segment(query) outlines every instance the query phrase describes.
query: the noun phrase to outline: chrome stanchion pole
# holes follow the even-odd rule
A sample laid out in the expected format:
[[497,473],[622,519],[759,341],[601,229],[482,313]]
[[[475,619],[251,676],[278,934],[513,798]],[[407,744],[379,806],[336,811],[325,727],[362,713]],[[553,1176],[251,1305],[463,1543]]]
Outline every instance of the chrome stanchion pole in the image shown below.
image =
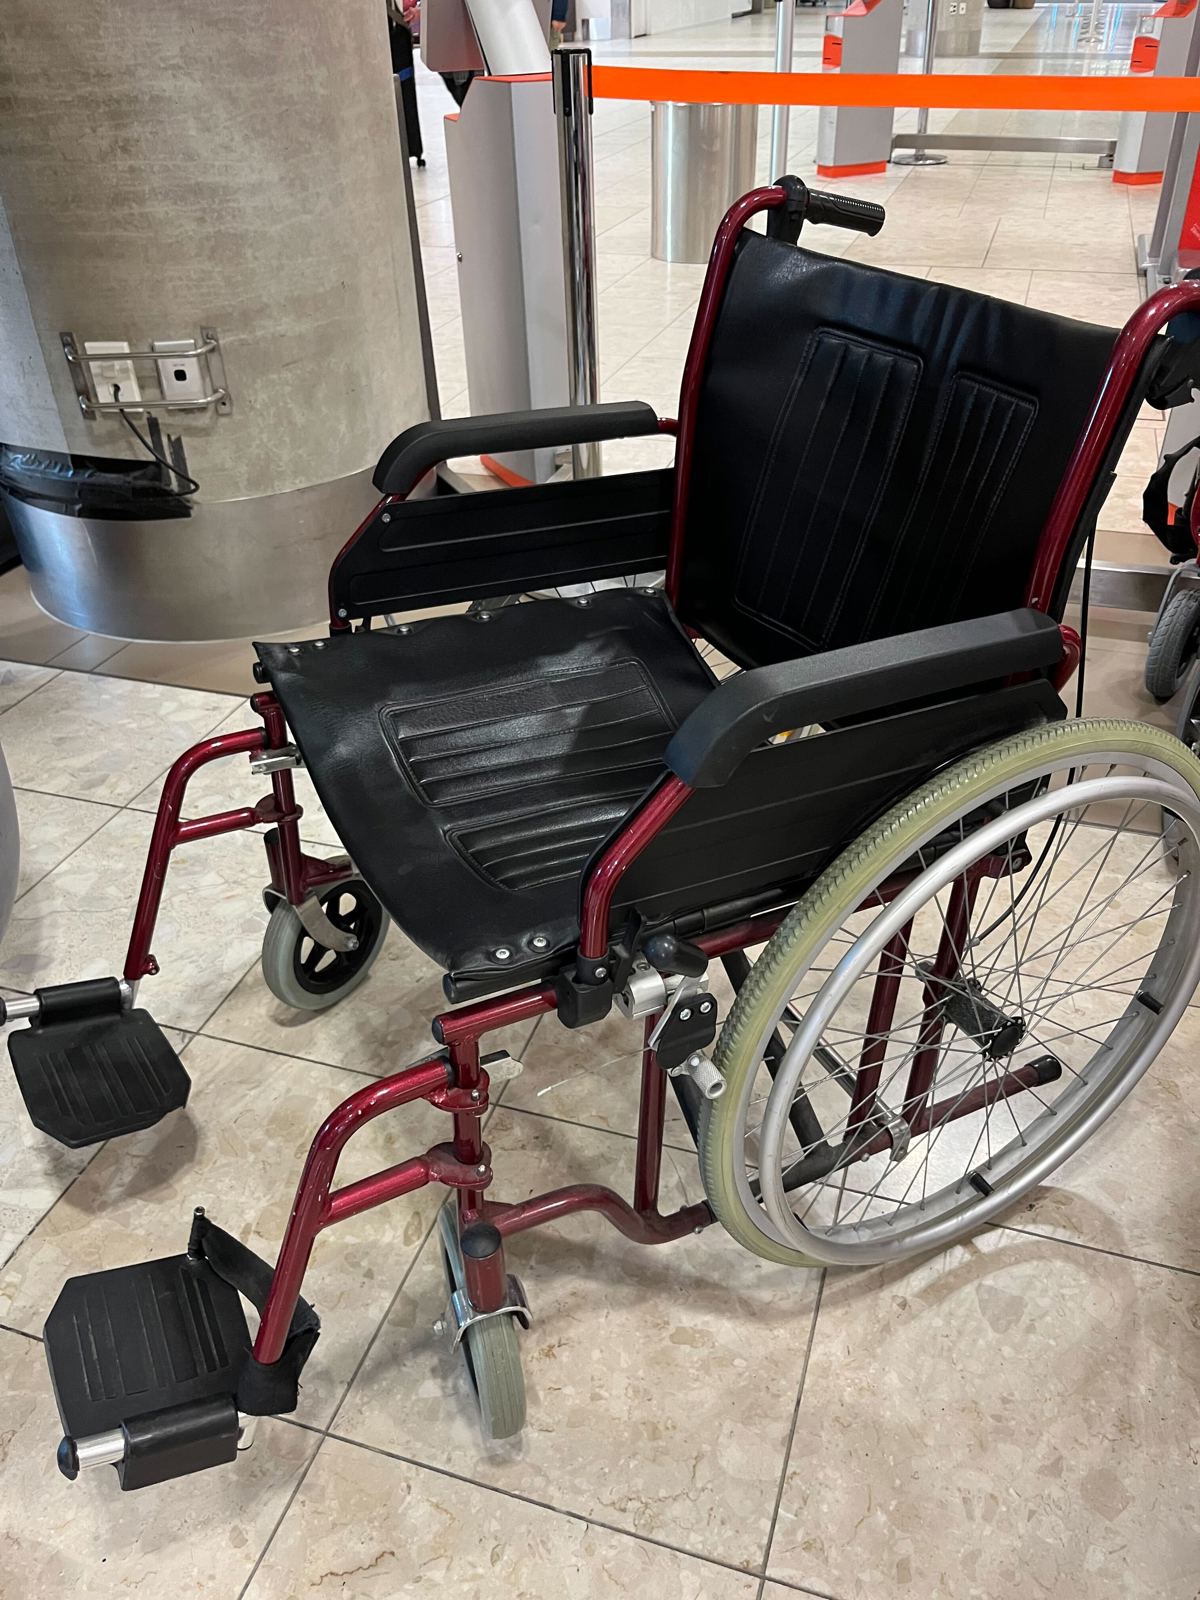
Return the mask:
[[[554,101],[557,121],[566,309],[569,404],[584,406],[599,403],[598,350],[595,268],[594,181],[592,138],[591,51],[585,48],[561,48],[553,52]],[[572,465],[574,478],[596,477],[602,472],[599,443],[572,446]]]
[[[791,73],[793,69],[795,0],[776,0],[776,37],[774,69],[776,73]],[[787,174],[790,119],[790,106],[777,105],[773,109],[769,182]]]
[[[927,0],[924,45],[922,64],[922,76],[929,76],[933,74],[936,48],[938,0]],[[892,165],[934,166],[946,164],[947,158],[923,148],[919,144],[910,152],[891,156]],[[921,107],[918,111],[916,134],[918,141],[928,132],[929,107]]]

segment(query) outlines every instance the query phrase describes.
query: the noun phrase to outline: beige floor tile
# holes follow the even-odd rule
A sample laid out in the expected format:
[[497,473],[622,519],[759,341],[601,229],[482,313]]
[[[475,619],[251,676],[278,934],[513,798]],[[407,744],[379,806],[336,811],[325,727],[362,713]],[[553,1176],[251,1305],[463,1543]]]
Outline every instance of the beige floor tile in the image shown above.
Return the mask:
[[982,267],[988,257],[988,265],[1020,267],[1021,261],[991,261],[988,255],[992,229],[988,226],[963,227],[956,215],[948,215],[919,227],[897,228],[889,234],[887,226],[876,238],[857,237],[845,253],[847,258],[871,263],[922,276],[926,266],[935,278],[942,267]]
[[1123,476],[1139,477],[1143,483],[1157,468],[1161,443],[1162,429],[1152,424],[1138,422],[1133,427],[1120,457],[1119,470]]
[[1144,523],[1142,513],[1142,499],[1147,478],[1139,473],[1118,472],[1099,515],[1097,527],[1101,529],[1149,535],[1152,540],[1153,535]]
[[[267,917],[259,893],[266,874],[261,841],[251,835],[236,834],[182,846],[173,857],[153,945],[161,970],[142,990],[141,1001],[161,1023],[192,1030],[198,1028],[258,958]],[[142,812],[124,811],[115,816],[17,903],[0,952],[0,982],[25,991],[40,985],[108,975],[121,970],[151,830],[150,819]]]
[[[366,1080],[336,1069],[196,1036],[182,1053],[193,1084],[188,1106],[148,1131],[110,1142],[13,1256],[0,1276],[0,1323],[37,1333],[65,1277],[176,1253],[184,1247],[192,1210],[197,1204],[269,1262],[277,1256],[305,1153],[324,1117]],[[346,1221],[317,1243],[303,1289],[322,1316],[322,1335],[304,1373],[298,1419],[324,1426],[446,1196],[441,1186],[432,1186]],[[354,1180],[422,1152],[447,1134],[448,1118],[423,1103],[365,1125],[345,1149],[338,1180]]]
[[1196,1387],[1200,1379],[1200,1283],[1194,1278],[1002,1230],[920,1264],[829,1278],[823,1297],[770,1564],[772,1575],[850,1600],[894,1600],[920,1593],[994,1600],[1035,1593],[1044,1600],[1128,1600],[1132,1596],[1192,1600],[1200,1560],[1200,1493],[1194,1468]]
[[[1166,571],[1169,566],[1168,556],[1164,549],[1147,529],[1137,532],[1126,532],[1102,528],[1097,531],[1095,555],[1097,560],[1122,565],[1145,567],[1161,567]],[[1152,619],[1147,618],[1147,629]]]
[[124,1494],[112,1469],[94,1469],[70,1484],[57,1473],[55,1451],[61,1432],[40,1343],[0,1330],[0,1362],[6,1377],[0,1395],[0,1499],[4,1507],[0,1540],[0,1567],[5,1600],[34,1600],[50,1596],[88,1596],[92,1600],[160,1600],[170,1594],[204,1600],[235,1600],[319,1441],[310,1431],[270,1420],[260,1424],[255,1447],[230,1466],[198,1474],[185,1482]]
[[17,662],[0,661],[0,712],[10,709],[36,690],[49,683],[56,675],[56,669]]
[[5,750],[15,786],[118,804],[132,799],[150,779],[164,771],[185,746],[207,734],[229,715],[232,706],[225,696],[147,683],[132,683],[96,675],[62,672],[0,717],[0,742]]
[[[749,1256],[716,1228],[668,1247],[648,1248],[627,1242],[601,1220],[583,1216],[511,1240],[508,1263],[524,1282],[537,1323],[521,1345],[529,1399],[529,1424],[520,1442],[482,1443],[465,1372],[430,1330],[445,1295],[437,1250],[427,1247],[366,1361],[335,1424],[337,1433],[735,1564],[751,1565],[762,1558],[814,1301],[816,1274],[790,1273]],[[525,1196],[565,1182],[597,1181],[629,1193],[633,1142],[600,1132],[500,1109],[488,1127],[499,1200]],[[695,1159],[668,1152],[663,1205],[677,1205],[685,1173],[694,1184]]]
[[126,641],[95,634],[86,634],[76,642],[69,646],[53,658],[52,664],[61,668],[79,671],[92,671],[101,666],[125,647]]
[[[1121,272],[1121,265],[1132,267],[1132,246],[1126,248],[1128,260],[1123,262],[1115,251],[1103,255],[1095,272],[1048,271],[1040,264],[1033,272],[1026,304],[1056,314],[1119,328],[1137,308],[1141,298],[1137,278],[1131,271]],[[1060,264],[1065,267],[1077,264],[1069,255]],[[989,254],[989,265],[994,263]]]
[[[630,1135],[637,1132],[643,1022],[630,1021],[615,1011],[599,1025],[579,1030],[566,1029],[553,1014],[544,1017],[532,1039],[520,1052],[524,1071],[506,1090],[504,1105]],[[690,1153],[694,1148],[672,1089],[667,1092],[666,1139]]]
[[[183,816],[188,819],[243,806],[252,806],[271,794],[271,778],[251,773],[249,756],[235,755],[211,763],[199,769],[187,786]],[[302,808],[301,835],[304,842],[340,850],[339,837],[318,799],[310,777],[303,768],[293,771],[294,791]],[[223,734],[255,728],[262,723],[244,701],[212,733]],[[150,812],[157,811],[163,785],[160,775],[128,803],[135,809]]]
[[[1200,1010],[1191,1006],[1145,1076],[1122,1106],[1076,1155],[1002,1220],[1012,1226],[1200,1273],[1200,1244],[1194,1222],[1200,1211],[1200,1180],[1195,1155],[1200,1139],[1200,1115],[1191,1092],[1200,1037]],[[1115,1016],[1121,1007],[1115,1002],[1106,1014]]]
[[[198,688],[235,696],[242,702],[263,687],[253,679],[252,667],[255,657],[252,638],[198,642],[166,642],[126,645],[104,670],[106,674]],[[306,640],[327,635],[328,621],[322,596],[314,596],[313,619],[292,629],[253,636],[270,641]]]
[[1022,304],[1029,286],[1031,273],[1008,269],[970,268],[949,268],[933,267],[928,276],[936,281]]
[[18,893],[23,895],[117,813],[115,808],[86,801],[17,789],[15,793],[19,824],[21,856]]
[[36,663],[45,663],[86,636],[82,630],[69,627],[50,618],[36,606],[29,591],[27,576],[23,568],[18,567],[0,576],[0,650],[7,659]]
[[[1049,216],[1040,219],[1023,214],[1000,217],[987,254],[987,266],[1033,269],[1037,289],[1037,276],[1043,272],[1057,276],[1067,273],[1123,274],[1133,271],[1132,237],[1127,226],[1121,229],[1098,228],[1075,234],[1063,227],[1061,218]],[[1082,315],[1086,312],[1089,297],[1081,295],[1075,312],[1056,306],[1050,309],[1063,309],[1068,314]]]
[[340,1600],[395,1600],[433,1588],[457,1600],[488,1600],[501,1596],[532,1600],[621,1600],[652,1595],[658,1600],[755,1600],[759,1581],[603,1528],[335,1440],[326,1441],[248,1590],[246,1600],[288,1600],[337,1594]]
[[[391,1073],[410,1061],[421,1059],[435,1048],[430,1026],[432,1019],[448,1008],[441,986],[441,971],[393,926],[376,963],[364,984],[329,1011],[300,1013],[282,1005],[267,990],[259,966],[253,967],[207,1025],[207,1033],[372,1074]],[[490,1048],[513,1048],[496,1042]]]
[[1103,644],[1089,645],[1085,677],[1085,714],[1089,716],[1131,718],[1173,730],[1177,713],[1170,703],[1161,706],[1146,693],[1143,681],[1144,651],[1135,645],[1132,650],[1119,649],[1117,641],[1107,641]]

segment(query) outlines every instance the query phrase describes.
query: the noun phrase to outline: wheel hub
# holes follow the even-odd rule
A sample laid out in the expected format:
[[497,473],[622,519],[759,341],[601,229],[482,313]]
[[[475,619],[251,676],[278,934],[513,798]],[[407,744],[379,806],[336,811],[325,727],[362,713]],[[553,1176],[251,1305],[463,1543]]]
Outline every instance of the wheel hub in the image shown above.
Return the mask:
[[[1012,1053],[1023,1040],[1026,1030],[1026,1020],[1019,1014],[1007,1013],[989,1000],[982,986],[977,980],[960,974],[941,1003],[942,1017],[979,1044],[986,1059],[997,1060]],[[936,988],[943,984],[928,965],[917,969],[928,986]]]

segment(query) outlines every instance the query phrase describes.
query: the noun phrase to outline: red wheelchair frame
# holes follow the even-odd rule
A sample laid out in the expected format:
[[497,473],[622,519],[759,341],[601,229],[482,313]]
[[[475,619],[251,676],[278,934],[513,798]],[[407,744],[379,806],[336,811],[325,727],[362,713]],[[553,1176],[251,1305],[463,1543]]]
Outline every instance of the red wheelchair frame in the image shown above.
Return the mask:
[[[553,984],[537,984],[445,1012],[431,1026],[441,1048],[426,1059],[356,1091],[330,1113],[311,1142],[252,1351],[258,1363],[273,1364],[282,1353],[316,1235],[337,1222],[436,1181],[455,1192],[459,1229],[486,1220],[503,1238],[581,1211],[596,1211],[627,1237],[643,1244],[662,1244],[708,1226],[714,1219],[705,1202],[662,1215],[658,1203],[667,1080],[647,1042],[643,1051],[633,1202],[598,1184],[568,1185],[514,1205],[487,1199],[493,1172],[481,1122],[489,1107],[489,1081],[479,1049],[487,1035],[557,1009]],[[316,859],[303,851],[291,771],[271,771],[272,793],[257,804],[188,821],[180,820],[186,785],[199,766],[231,754],[266,755],[288,749],[287,730],[281,706],[270,692],[251,697],[263,728],[205,739],[184,753],[169,770],[159,806],[123,972],[130,984],[158,970],[150,945],[171,851],[179,844],[271,822],[267,845],[272,888],[292,905],[347,875],[347,862]],[[1040,538],[1024,602],[1047,611],[1114,434],[1154,338],[1176,315],[1200,309],[1200,283],[1186,282],[1160,290],[1135,312],[1117,339],[1110,362]],[[729,210],[716,235],[682,378],[679,421],[661,420],[660,430],[678,436],[666,588],[673,603],[679,595],[698,389],[739,234],[753,215],[785,204],[785,190],[771,186],[748,193]],[[600,962],[608,956],[610,906],[623,873],[693,792],[679,779],[668,774],[602,854],[584,884],[579,957]],[[388,1111],[422,1098],[450,1116],[450,1139],[370,1177],[333,1188],[340,1152],[359,1126]],[[765,942],[787,914],[783,908],[692,939],[710,960]],[[464,1258],[467,1294],[476,1312],[494,1311],[506,1304],[507,1279],[502,1248],[488,1258]],[[915,1132],[981,1109],[975,1096],[931,1107],[912,1082],[905,1100]],[[891,1024],[896,984],[879,975],[867,1035],[880,1035]],[[867,1117],[879,1073],[867,1045],[858,1073],[852,1117]],[[1075,629],[1063,626],[1064,654],[1056,686],[1061,687],[1078,665],[1082,647]],[[933,1060],[940,1031],[938,994],[927,990],[926,1044],[927,1054]],[[1016,1094],[1031,1086],[1027,1068],[989,1086],[988,1098]],[[967,916],[979,878],[954,885],[959,914]],[[347,631],[331,600],[330,633]],[[343,549],[346,553],[378,512],[379,505]],[[855,1154],[862,1160],[881,1147],[873,1141]],[[405,495],[388,495],[380,505],[398,503]],[[646,1041],[656,1019],[646,1019]]]

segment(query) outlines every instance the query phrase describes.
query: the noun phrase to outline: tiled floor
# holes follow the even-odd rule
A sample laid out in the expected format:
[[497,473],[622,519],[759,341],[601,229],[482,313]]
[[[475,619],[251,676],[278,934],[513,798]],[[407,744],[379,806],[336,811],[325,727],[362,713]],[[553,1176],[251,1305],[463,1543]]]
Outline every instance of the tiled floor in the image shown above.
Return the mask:
[[[781,1600],[795,1591],[852,1600],[1194,1600],[1200,1590],[1198,1149],[1200,1121],[1190,1092],[1200,1021],[1193,1007],[1148,1081],[1096,1141],[1000,1226],[942,1256],[866,1275],[789,1273],[744,1254],[719,1231],[652,1253],[587,1220],[526,1235],[511,1248],[538,1321],[523,1343],[531,1422],[519,1444],[481,1445],[464,1374],[430,1331],[443,1297],[429,1191],[359,1218],[318,1244],[308,1287],[326,1322],[295,1417],[267,1423],[238,1467],[123,1497],[107,1471],[64,1484],[52,1463],[58,1427],[38,1340],[44,1315],[65,1275],[179,1249],[196,1203],[270,1257],[310,1133],[339,1097],[424,1050],[440,996],[437,971],[394,930],[370,982],[330,1015],[297,1017],[270,998],[258,969],[263,858],[256,838],[232,835],[179,853],[154,948],[164,970],[143,991],[193,1074],[191,1106],[155,1129],[96,1151],[67,1152],[30,1130],[9,1075],[0,1079],[0,1596],[196,1595],[197,1600],[488,1595],[534,1600]],[[35,611],[19,573],[0,580],[0,738],[17,782],[24,848],[21,896],[0,954],[0,993],[112,971],[119,962],[158,785],[183,744],[241,719],[250,682],[247,646],[128,646],[62,628]],[[854,253],[1053,309],[1119,320],[1137,302],[1132,240],[1150,202],[1061,157],[1000,160],[985,153],[936,171],[900,170],[855,187],[889,198],[889,229]],[[507,1040],[526,1072],[507,1086],[487,1128],[506,1196],[583,1178],[627,1184],[633,1150],[636,1029],[616,1019],[582,1035],[546,1021]],[[604,390],[672,406],[701,272],[649,259],[648,129],[644,107],[601,105],[597,129]],[[415,176],[446,409],[467,410],[438,120],[450,103],[427,75],[421,85],[430,166]],[[1142,692],[1140,623],[1108,618],[1092,634],[1087,709],[1172,723]],[[1139,525],[1139,490],[1156,456],[1160,421],[1139,422],[1102,522],[1101,555],[1154,563],[1159,548]],[[767,62],[770,17],[639,42],[635,56],[692,65]],[[377,1122],[350,1147],[350,1178],[426,1146],[439,1118],[424,1108]],[[1060,12],[987,13],[989,47],[1018,67],[1064,23]],[[238,765],[205,773],[193,800],[205,808],[253,801],[262,785]],[[684,1127],[671,1119],[663,1182],[669,1199],[696,1194],[696,1162]],[[811,174],[815,118],[795,116],[796,169]],[[800,10],[798,65],[815,49],[824,16]],[[338,843],[315,805],[303,830],[316,849]]]

